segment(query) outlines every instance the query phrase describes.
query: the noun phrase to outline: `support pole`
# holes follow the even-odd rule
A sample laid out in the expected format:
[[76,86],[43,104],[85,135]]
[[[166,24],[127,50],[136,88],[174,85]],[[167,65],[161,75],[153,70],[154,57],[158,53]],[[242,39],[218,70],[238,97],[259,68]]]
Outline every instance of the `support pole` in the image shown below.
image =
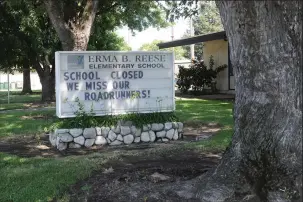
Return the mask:
[[[194,30],[192,17],[190,17],[190,34],[192,38],[194,35]],[[191,44],[190,47],[191,59],[194,59],[195,58],[194,51],[194,44]]]
[[10,104],[10,85],[9,76],[9,72],[7,72],[7,76],[8,86],[8,104]]

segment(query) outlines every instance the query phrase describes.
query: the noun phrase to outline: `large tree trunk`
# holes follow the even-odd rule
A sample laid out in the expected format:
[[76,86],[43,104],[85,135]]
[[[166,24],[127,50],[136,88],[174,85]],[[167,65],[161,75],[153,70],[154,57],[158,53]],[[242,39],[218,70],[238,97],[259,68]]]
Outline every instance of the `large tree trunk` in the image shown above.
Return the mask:
[[218,1],[217,3],[230,45],[231,59],[235,72],[235,85],[236,93],[234,113],[235,122],[233,139],[220,164],[212,174],[202,183],[198,184],[199,190],[197,197],[203,201],[235,201],[234,197],[241,191],[251,190],[255,197],[250,201],[302,201],[302,62],[302,2],[296,1]]
[[38,74],[42,88],[42,96],[41,101],[45,102],[54,101],[55,99],[55,68],[54,64],[50,64],[47,62],[45,62],[49,64],[42,64],[41,62],[35,62],[34,67]]
[[63,2],[58,3],[58,0],[43,0],[49,17],[60,39],[62,46],[63,50],[68,51],[82,51],[87,49],[88,44],[92,26],[94,21],[98,6],[98,1],[94,0],[88,0],[84,1],[85,5],[82,12],[79,17],[79,13],[72,9],[75,9]]
[[23,85],[22,92],[20,93],[25,94],[30,94],[32,93],[31,86],[30,68],[29,64],[28,63],[27,61],[25,64],[24,62],[23,69]]

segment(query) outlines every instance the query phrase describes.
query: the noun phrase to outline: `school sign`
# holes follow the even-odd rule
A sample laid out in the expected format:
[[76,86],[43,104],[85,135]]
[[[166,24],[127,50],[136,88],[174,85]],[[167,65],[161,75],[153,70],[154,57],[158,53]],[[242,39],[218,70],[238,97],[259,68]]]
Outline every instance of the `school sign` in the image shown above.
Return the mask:
[[75,113],[78,109],[77,102],[83,104],[85,111],[89,112],[92,109],[96,116],[124,114],[134,112],[139,113],[164,112],[172,111],[175,109],[174,92],[174,56],[172,52],[158,51],[151,52],[141,51],[122,52],[118,51],[60,51],[55,53],[56,63],[56,113],[59,118],[74,117]]

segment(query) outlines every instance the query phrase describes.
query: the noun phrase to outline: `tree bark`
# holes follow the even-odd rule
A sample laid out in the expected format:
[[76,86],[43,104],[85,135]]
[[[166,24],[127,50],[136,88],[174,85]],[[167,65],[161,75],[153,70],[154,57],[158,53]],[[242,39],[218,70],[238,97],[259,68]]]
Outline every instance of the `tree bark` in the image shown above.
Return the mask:
[[32,93],[31,86],[30,68],[29,64],[28,63],[27,61],[25,64],[24,62],[23,69],[23,85],[22,92],[20,93],[25,94],[30,94]]
[[221,162],[214,172],[209,175],[203,182],[198,183],[199,190],[196,197],[203,201],[232,201],[240,190],[250,191],[256,197],[251,201],[302,201],[302,61],[302,1],[217,1],[222,21],[229,41],[231,53],[231,60],[235,73],[235,88],[236,94],[234,112],[235,127],[231,145],[224,155]]
[[[82,13],[79,17],[77,12],[71,11],[69,7],[62,2],[59,3],[57,0],[43,0],[49,17],[60,39],[62,46],[63,50],[68,51],[82,51],[87,49],[88,44],[92,26],[94,21],[98,6],[98,1],[94,0],[87,0]],[[68,15],[65,13],[74,13],[74,15],[66,17]]]

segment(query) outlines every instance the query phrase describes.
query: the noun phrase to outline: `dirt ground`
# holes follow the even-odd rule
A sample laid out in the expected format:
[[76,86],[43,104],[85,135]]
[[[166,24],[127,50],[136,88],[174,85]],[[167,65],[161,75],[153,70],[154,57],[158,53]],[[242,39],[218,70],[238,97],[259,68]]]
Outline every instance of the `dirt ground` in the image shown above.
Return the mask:
[[[213,135],[221,129],[221,126],[215,123],[205,124],[198,122],[185,123],[184,134],[184,139],[179,141],[172,141],[168,143],[138,144],[128,146],[106,147],[94,147],[89,149],[71,150],[60,152],[50,146],[47,135],[25,136],[21,138],[12,137],[0,139],[0,152],[4,152],[24,157],[33,157],[37,156],[50,157],[63,157],[67,155],[83,155],[95,152],[122,150],[126,155],[118,160],[113,160],[106,164],[107,170],[102,170],[94,172],[89,178],[78,182],[69,189],[68,194],[71,201],[81,202],[85,201],[120,202],[126,202],[130,201],[135,202],[145,202],[164,201],[162,202],[195,201],[192,199],[185,200],[192,197],[193,191],[192,182],[184,189],[184,182],[190,182],[215,167],[221,158],[221,154],[202,154],[191,149],[185,149],[175,152],[164,152],[179,144],[182,145],[191,141],[203,141]],[[137,152],[145,152],[163,149],[162,155],[141,155],[137,156],[127,155],[128,151]],[[180,192],[171,192],[172,188]]]

